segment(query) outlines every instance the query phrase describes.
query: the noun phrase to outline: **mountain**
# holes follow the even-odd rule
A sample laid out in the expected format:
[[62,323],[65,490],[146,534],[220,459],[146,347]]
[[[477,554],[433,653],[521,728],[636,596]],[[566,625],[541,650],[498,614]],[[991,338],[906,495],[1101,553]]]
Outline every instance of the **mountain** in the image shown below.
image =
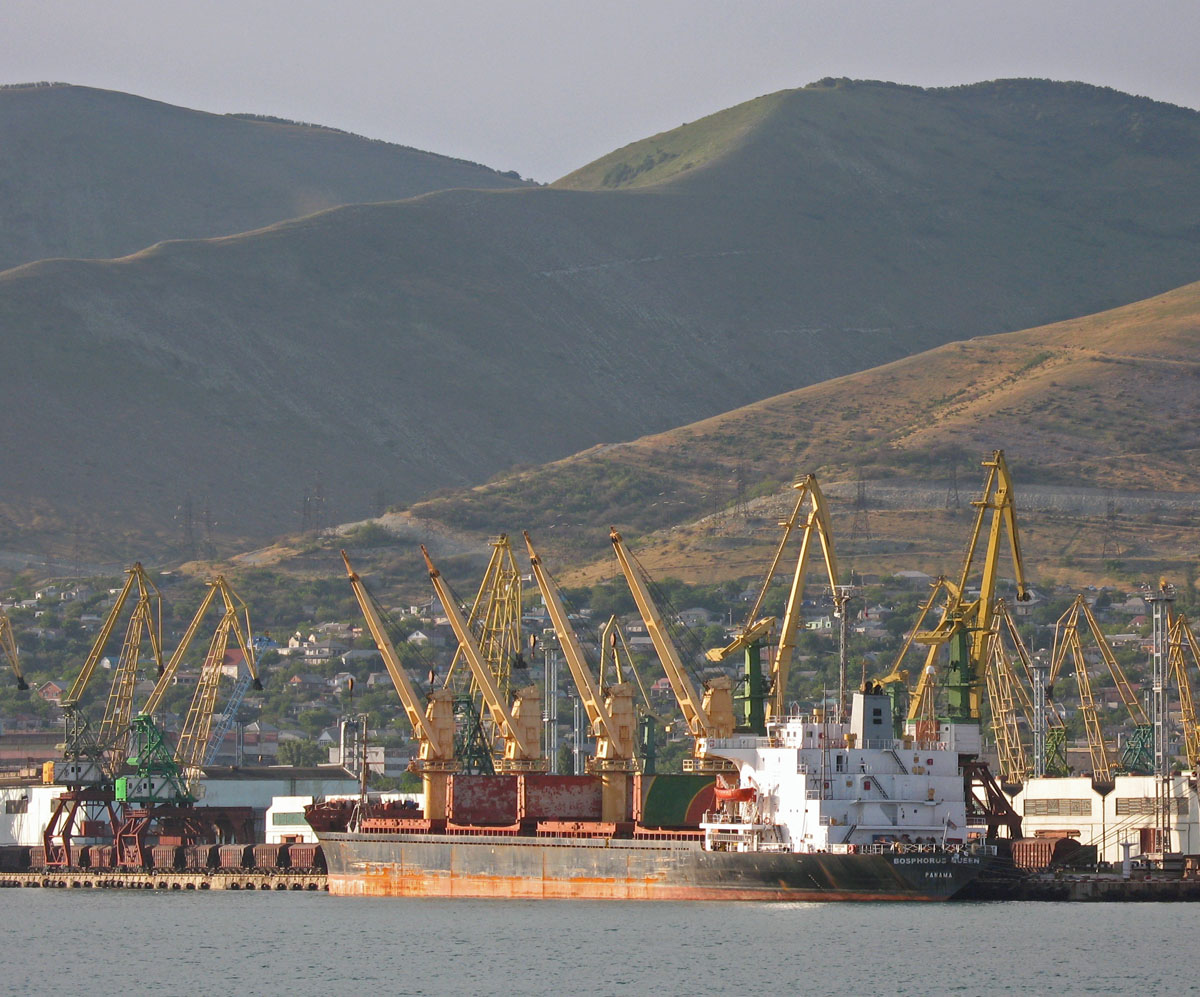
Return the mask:
[[346,203],[395,200],[452,187],[508,188],[521,185],[518,178],[467,162],[348,134],[333,129],[260,118],[205,113],[117,92],[65,84],[0,87],[0,270],[41,259],[62,257],[105,258],[125,256],[162,240],[231,235]]
[[[646,561],[661,573],[710,580],[751,574],[765,564],[779,516],[790,504],[788,483],[802,474],[817,473],[835,511],[834,533],[840,550],[855,552],[872,566],[952,571],[969,532],[962,512],[985,480],[979,460],[1003,448],[1016,486],[1027,561],[1059,577],[1086,568],[1093,583],[1118,561],[1154,574],[1171,564],[1180,578],[1199,555],[1194,534],[1200,506],[1200,282],[1104,313],[1033,329],[956,342],[879,367],[781,395],[698,423],[621,445],[598,447],[546,466],[501,476],[489,484],[421,502],[385,522],[400,535],[435,536],[442,549],[464,551],[472,538],[529,528],[564,565],[596,565],[576,577],[606,577],[616,570],[606,544],[607,527],[614,524],[641,545]],[[857,516],[867,519],[872,542],[852,539]],[[416,565],[420,559],[407,550],[400,556]]]
[[[50,546],[77,532],[118,550],[180,542],[186,496],[208,507],[217,539],[268,537],[300,526],[302,505],[324,522],[359,518],[379,500],[409,504],[440,488],[474,485],[520,464],[536,465],[601,444],[643,437],[965,337],[1024,328],[1124,304],[1194,280],[1200,231],[1200,113],[1082,85],[1013,80],[942,91],[836,81],[771,96],[644,142],[545,189],[446,191],[388,204],[345,206],[228,238],[165,243],[117,261],[44,261],[0,274],[0,361],[7,372],[0,435],[10,470],[0,487],[0,546],[28,550],[31,536]],[[624,484],[601,475],[583,489],[601,508]],[[768,450],[776,454],[799,444],[789,426]],[[670,455],[655,472],[669,479],[686,455]],[[812,427],[830,417],[814,408]]]

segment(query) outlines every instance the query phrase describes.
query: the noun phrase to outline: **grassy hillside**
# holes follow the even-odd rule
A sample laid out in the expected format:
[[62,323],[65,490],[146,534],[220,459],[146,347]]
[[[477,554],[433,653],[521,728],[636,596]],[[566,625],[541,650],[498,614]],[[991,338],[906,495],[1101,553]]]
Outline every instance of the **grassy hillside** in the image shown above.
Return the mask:
[[76,86],[0,87],[0,270],[48,257],[122,257],[161,240],[230,235],[345,203],[394,200],[449,187],[514,187],[520,180],[478,165],[323,128],[262,119],[203,113],[126,94]]
[[[717,417],[625,445],[598,448],[538,469],[503,476],[488,485],[415,504],[408,513],[416,529],[458,532],[464,538],[530,528],[564,564],[596,564],[571,576],[578,581],[612,575],[605,530],[613,523],[642,544],[644,559],[658,571],[692,580],[743,576],[761,568],[795,475],[817,473],[832,500],[840,549],[863,569],[953,571],[968,536],[967,506],[984,482],[979,457],[1004,448],[1017,484],[1027,557],[1043,576],[1096,579],[1200,563],[1195,527],[1200,505],[1200,282],[1106,313],[1034,329],[954,343],[870,370],[792,392]],[[946,508],[954,475],[962,508]],[[860,477],[868,508],[856,509]],[[745,512],[735,511],[741,478]]]
[[[324,522],[365,517],[379,498],[408,505],[441,488],[475,485],[500,472],[667,430],[945,343],[1095,312],[1196,280],[1200,177],[1194,169],[1200,114],[1088,87],[1027,81],[938,92],[871,84],[820,87],[781,95],[727,115],[729,139],[695,141],[723,152],[667,182],[625,190],[453,191],[387,204],[348,206],[230,238],[167,243],[115,262],[46,261],[0,274],[0,364],[14,372],[0,398],[0,437],[9,467],[0,488],[0,551],[96,543],[116,558],[179,544],[184,500],[208,505],[220,543],[265,538],[297,528],[304,497],[322,489]],[[908,422],[871,394],[850,405],[836,382],[746,440],[722,421],[713,439],[651,447],[645,442],[595,453],[565,482],[541,477],[532,497],[552,496],[564,524],[615,520],[645,530],[661,524],[637,517],[669,500],[671,514],[701,512],[730,494],[729,465],[712,454],[725,434],[751,485],[812,464],[869,465],[894,445],[926,453],[927,419]],[[990,380],[991,357],[929,389],[923,406]],[[1077,405],[1075,394],[1024,422],[1052,435],[1059,409]],[[483,504],[474,530],[510,518],[497,497]],[[862,431],[811,450],[834,419]],[[892,438],[906,424],[912,441]]]

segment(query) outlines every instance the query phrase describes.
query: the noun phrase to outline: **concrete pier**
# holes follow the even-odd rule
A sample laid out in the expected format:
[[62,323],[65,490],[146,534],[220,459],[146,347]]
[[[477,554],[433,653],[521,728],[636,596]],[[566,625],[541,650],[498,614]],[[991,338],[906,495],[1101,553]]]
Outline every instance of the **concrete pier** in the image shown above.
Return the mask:
[[83,870],[44,870],[13,872],[0,872],[0,888],[122,889],[161,890],[327,891],[326,875],[322,873],[293,873],[288,871],[216,870],[210,872],[188,871]]

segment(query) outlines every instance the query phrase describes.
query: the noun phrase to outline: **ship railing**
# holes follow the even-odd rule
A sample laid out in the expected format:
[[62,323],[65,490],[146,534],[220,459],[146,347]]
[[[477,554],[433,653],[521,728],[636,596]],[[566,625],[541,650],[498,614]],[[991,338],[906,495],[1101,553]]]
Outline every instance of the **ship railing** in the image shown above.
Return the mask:
[[707,749],[753,749],[759,747],[763,739],[757,736],[745,736],[741,737],[709,738],[705,742]]
[[738,825],[748,828],[760,828],[768,826],[770,822],[766,820],[748,821],[737,814],[729,814],[722,810],[706,811],[702,814],[701,824],[719,824]]

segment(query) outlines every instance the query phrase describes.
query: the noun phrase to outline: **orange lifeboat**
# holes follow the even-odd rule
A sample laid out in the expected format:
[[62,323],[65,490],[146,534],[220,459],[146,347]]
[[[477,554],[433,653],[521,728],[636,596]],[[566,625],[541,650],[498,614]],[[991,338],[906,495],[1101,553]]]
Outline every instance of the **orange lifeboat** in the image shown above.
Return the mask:
[[714,789],[716,800],[721,803],[730,802],[753,802],[757,796],[757,791],[752,787],[728,787],[718,784]]

